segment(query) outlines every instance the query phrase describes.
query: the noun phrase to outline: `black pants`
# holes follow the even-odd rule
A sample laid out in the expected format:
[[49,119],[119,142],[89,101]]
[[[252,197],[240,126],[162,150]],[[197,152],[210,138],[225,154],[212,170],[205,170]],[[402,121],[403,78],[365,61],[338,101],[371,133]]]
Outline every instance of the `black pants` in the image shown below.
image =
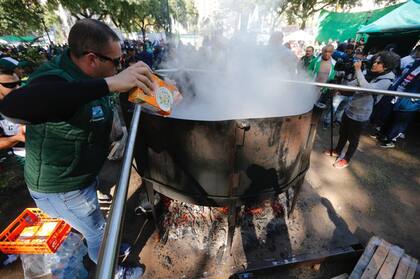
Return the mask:
[[341,126],[339,132],[339,140],[335,149],[336,152],[340,154],[348,140],[349,146],[345,155],[343,159],[349,161],[354,154],[357,149],[359,142],[360,137],[368,121],[360,122],[362,121],[356,121],[350,118],[344,113]]

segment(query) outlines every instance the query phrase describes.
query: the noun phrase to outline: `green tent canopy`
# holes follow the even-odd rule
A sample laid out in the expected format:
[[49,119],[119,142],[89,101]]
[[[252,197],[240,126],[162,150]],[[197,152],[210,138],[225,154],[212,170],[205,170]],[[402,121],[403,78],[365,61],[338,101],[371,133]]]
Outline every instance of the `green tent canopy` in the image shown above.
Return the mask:
[[420,31],[420,0],[412,0],[402,5],[370,24],[359,29],[357,33],[365,33],[370,34],[377,33],[394,32]]
[[319,17],[318,34],[316,40],[320,42],[327,42],[331,39],[332,40],[336,40],[343,41],[349,38],[355,38],[357,31],[363,26],[371,23],[377,20],[387,14],[391,12],[401,6],[403,4],[398,4],[387,7],[366,12],[346,13],[331,12],[326,10],[322,10]]
[[8,36],[0,36],[0,41],[2,40],[7,42],[10,43],[29,43],[34,41],[38,38],[34,36],[14,36],[10,35]]

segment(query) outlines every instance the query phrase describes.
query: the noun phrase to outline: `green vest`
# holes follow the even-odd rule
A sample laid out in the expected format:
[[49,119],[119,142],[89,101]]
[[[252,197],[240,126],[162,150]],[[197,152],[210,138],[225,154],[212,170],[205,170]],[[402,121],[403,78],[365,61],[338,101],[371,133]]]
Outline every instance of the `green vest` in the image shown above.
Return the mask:
[[[113,113],[109,97],[107,96],[84,105],[66,122],[51,122],[27,125],[26,132],[26,150],[25,179],[29,189],[39,192],[50,193],[66,192],[81,189],[92,183],[99,172],[107,156],[109,145],[109,136],[112,124]],[[41,66],[29,79],[29,84],[37,77],[49,75],[56,75],[69,81],[86,80],[91,78],[81,71],[71,60],[68,51]]]

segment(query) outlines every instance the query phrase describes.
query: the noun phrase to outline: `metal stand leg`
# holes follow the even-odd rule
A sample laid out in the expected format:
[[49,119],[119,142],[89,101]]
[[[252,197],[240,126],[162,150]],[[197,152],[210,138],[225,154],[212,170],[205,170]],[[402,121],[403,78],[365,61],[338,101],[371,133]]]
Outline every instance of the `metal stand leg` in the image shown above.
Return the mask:
[[145,182],[147,197],[151,207],[151,211],[154,222],[156,228],[159,229],[159,233],[161,232],[159,228],[158,222],[155,205],[155,197],[153,188],[153,184],[149,182]]
[[229,206],[228,217],[228,229],[227,242],[227,246],[229,250],[229,253],[232,254],[231,250],[233,242],[233,239],[235,231],[238,212],[238,207],[236,207],[236,202],[234,202]]
[[297,201],[299,193],[300,195],[301,188],[303,183],[298,183],[298,186],[294,187],[294,190],[292,204],[288,213],[288,217],[290,217],[290,216],[293,212],[295,208]]
[[290,195],[289,193],[290,189],[287,189],[285,193],[286,201],[286,208],[289,213],[290,209],[289,211],[290,208]]

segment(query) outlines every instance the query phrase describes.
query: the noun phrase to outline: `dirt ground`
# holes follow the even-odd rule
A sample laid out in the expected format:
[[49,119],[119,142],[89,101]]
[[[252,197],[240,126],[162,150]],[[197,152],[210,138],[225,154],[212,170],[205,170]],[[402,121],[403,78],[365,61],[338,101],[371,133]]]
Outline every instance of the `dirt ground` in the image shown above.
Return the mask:
[[[243,228],[237,227],[233,243],[233,256],[218,253],[221,248],[219,241],[198,250],[190,241],[168,240],[165,244],[160,241],[152,223],[142,216],[136,216],[133,210],[136,205],[139,192],[140,179],[133,170],[130,186],[123,240],[134,244],[132,253],[127,260],[128,264],[142,263],[146,269],[144,278],[228,278],[233,273],[257,266],[263,262],[271,262],[301,255],[316,255],[358,243],[366,244],[372,235],[376,235],[404,248],[408,254],[420,259],[420,175],[420,135],[408,134],[408,139],[398,144],[396,149],[381,149],[373,139],[363,135],[358,150],[349,167],[342,170],[332,168],[333,159],[322,154],[323,150],[329,147],[329,132],[319,129],[311,159],[311,167],[307,174],[295,211],[290,218],[283,217],[272,242],[265,241],[250,245]],[[21,209],[32,205],[26,189],[0,196],[0,230],[13,219]],[[118,179],[119,163],[108,162],[101,173],[101,191],[112,195],[112,189]],[[22,278],[20,262],[1,269],[1,278]],[[281,278],[324,278],[325,274],[300,271],[294,271]],[[260,278],[278,278],[279,274],[270,274]],[[108,207],[104,202],[104,211]],[[329,275],[336,275],[333,270]]]

